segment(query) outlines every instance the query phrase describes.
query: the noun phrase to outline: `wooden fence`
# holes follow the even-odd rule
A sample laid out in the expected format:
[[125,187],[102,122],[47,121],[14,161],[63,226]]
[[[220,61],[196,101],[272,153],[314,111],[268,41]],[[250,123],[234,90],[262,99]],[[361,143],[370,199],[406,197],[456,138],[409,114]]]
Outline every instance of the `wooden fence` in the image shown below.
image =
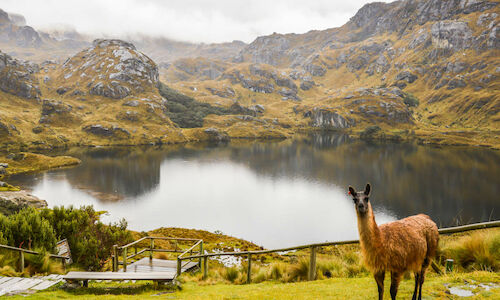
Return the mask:
[[[326,246],[353,244],[359,243],[359,240],[350,240],[346,241],[342,241],[318,243],[298,246],[278,249],[247,251],[232,252],[212,253],[207,253],[198,255],[186,256],[180,256],[177,258],[179,266],[182,260],[193,259],[203,259],[203,279],[208,276],[208,257],[225,256],[247,256],[248,263],[247,276],[247,283],[251,283],[251,260],[253,255],[267,254],[272,253],[306,249],[310,247],[310,260],[308,278],[310,280],[315,280],[316,272],[316,253],[318,248]],[[498,221],[486,222],[454,227],[438,229],[440,234],[448,234],[472,230],[496,227],[500,227],[500,220]],[[181,274],[178,268],[178,276]],[[432,268],[436,269],[435,264]]]
[[[193,254],[203,254],[203,241],[199,239],[182,238],[168,237],[146,236],[123,246],[113,245],[112,266],[112,271],[117,272],[120,264],[121,265],[125,273],[127,269],[127,260],[131,259],[146,252],[149,252],[149,258],[152,262],[154,252],[182,253],[180,256],[185,255],[189,252],[192,257]],[[155,240],[162,240],[175,241],[175,245],[174,249],[165,249],[155,248]],[[195,242],[192,246],[186,250],[181,249],[178,244],[180,242]],[[183,259],[177,261],[177,267],[178,273],[182,268],[182,260],[189,260],[186,264],[193,259],[181,258]],[[140,243],[147,243],[148,247],[138,250]],[[133,247],[134,251],[131,255],[126,255],[129,253],[128,249]],[[199,251],[194,251],[195,246],[199,246]],[[199,259],[199,267],[201,270],[201,259]],[[122,258],[120,262],[120,251]]]
[[[24,254],[27,253],[27,254],[40,255],[41,253],[34,251],[22,248],[18,248],[10,246],[4,245],[0,245],[0,249],[5,249],[11,251],[18,252],[19,254],[19,272],[23,272],[24,270]],[[47,255],[51,258],[57,259],[61,259],[62,264],[64,269],[65,269],[66,263],[66,259],[67,261],[68,257],[54,254]]]

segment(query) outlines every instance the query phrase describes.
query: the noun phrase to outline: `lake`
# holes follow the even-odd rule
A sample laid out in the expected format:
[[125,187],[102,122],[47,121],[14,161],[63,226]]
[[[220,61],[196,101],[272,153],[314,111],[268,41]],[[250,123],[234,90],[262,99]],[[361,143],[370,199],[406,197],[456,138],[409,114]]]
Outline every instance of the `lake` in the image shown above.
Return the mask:
[[155,147],[79,148],[49,153],[71,155],[82,159],[82,164],[77,167],[9,177],[9,183],[31,190],[33,194],[47,201],[50,207],[61,205],[92,205],[98,210],[109,211],[103,221],[116,221],[125,217],[130,229],[142,231],[163,227],[182,227],[218,231],[254,242],[267,248],[283,247],[318,242],[358,238],[354,205],[347,193],[348,184],[361,190],[368,181],[372,184],[372,195],[370,199],[374,208],[377,222],[381,223],[420,213],[428,214],[441,227],[500,219],[500,151],[474,147],[435,147],[401,143],[372,143],[351,139],[344,135],[328,134],[314,134],[281,141],[237,141],[218,145],[196,144]]

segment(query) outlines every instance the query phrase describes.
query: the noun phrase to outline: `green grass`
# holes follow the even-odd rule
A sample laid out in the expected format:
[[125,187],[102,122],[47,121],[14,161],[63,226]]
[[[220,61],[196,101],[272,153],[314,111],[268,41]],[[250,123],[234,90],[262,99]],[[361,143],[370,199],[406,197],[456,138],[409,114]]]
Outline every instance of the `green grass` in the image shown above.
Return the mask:
[[[375,282],[370,275],[358,278],[334,278],[309,282],[286,283],[272,282],[268,281],[256,284],[244,285],[220,284],[208,285],[201,283],[190,282],[183,284],[181,291],[174,287],[163,287],[155,288],[152,283],[125,284],[121,283],[91,283],[88,289],[81,288],[64,290],[59,288],[54,288],[31,295],[28,299],[150,299],[269,299],[372,299],[376,299],[377,291]],[[453,273],[442,277],[429,272],[423,290],[423,299],[458,299],[447,294],[445,284],[453,286],[462,286],[464,281],[478,283],[493,283],[500,284],[500,274],[491,272],[478,271],[470,273]],[[402,280],[398,294],[398,299],[410,299],[413,293],[414,279]],[[500,293],[500,288],[496,288],[489,291],[482,291],[477,295],[468,299],[499,299]],[[389,280],[386,275],[384,299],[389,299]],[[26,297],[19,295],[8,299],[26,299]]]

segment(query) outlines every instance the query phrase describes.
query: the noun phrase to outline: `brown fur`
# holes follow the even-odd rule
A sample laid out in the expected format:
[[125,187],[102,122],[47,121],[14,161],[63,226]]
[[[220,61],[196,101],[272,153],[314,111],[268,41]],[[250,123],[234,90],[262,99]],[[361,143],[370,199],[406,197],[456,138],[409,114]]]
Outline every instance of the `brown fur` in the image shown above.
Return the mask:
[[378,226],[375,219],[369,198],[371,188],[368,183],[364,191],[359,193],[349,186],[349,193],[353,198],[357,214],[361,250],[364,263],[369,270],[373,272],[378,288],[379,300],[383,299],[385,271],[389,271],[391,275],[391,285],[390,290],[391,298],[395,300],[402,275],[407,271],[412,271],[415,275],[415,287],[412,300],[421,300],[423,283],[425,278],[425,272],[437,250],[439,238],[439,234],[437,226],[427,215],[421,214]]
[[425,259],[431,260],[435,256],[439,239],[439,233],[436,225],[427,215],[421,214],[413,216],[400,220],[377,226],[371,205],[369,204],[368,213],[364,216],[358,216],[358,228],[360,236],[360,243],[363,260],[367,268],[376,273],[383,271],[402,273],[406,271],[420,272]]

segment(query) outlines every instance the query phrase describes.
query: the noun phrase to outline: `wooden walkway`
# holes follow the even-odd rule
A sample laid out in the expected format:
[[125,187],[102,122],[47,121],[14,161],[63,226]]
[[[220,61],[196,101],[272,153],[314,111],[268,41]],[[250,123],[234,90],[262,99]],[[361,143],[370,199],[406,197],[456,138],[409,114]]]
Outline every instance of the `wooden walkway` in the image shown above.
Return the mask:
[[[177,261],[160,259],[153,258],[152,261],[147,257],[145,257],[135,262],[131,263],[127,266],[127,273],[132,272],[176,272],[177,268]],[[198,266],[198,262],[189,262],[184,264],[182,268],[182,272],[189,271]],[[121,269],[117,272],[121,273],[124,271]]]
[[[157,282],[172,282],[177,276],[177,261],[158,259],[153,259],[151,260],[147,257],[146,257],[129,264],[126,271],[122,269],[116,272],[70,272],[62,278],[67,281],[83,282],[83,286],[87,287],[89,281],[105,280],[122,281],[127,281],[150,280]],[[183,265],[181,269],[184,272],[189,271],[199,266],[198,262],[188,262]]]
[[52,275],[41,277],[22,278],[20,277],[0,277],[0,296],[9,295],[13,295],[17,294],[26,293],[30,294],[40,290],[46,289],[62,281],[62,275],[58,275],[52,274]]

